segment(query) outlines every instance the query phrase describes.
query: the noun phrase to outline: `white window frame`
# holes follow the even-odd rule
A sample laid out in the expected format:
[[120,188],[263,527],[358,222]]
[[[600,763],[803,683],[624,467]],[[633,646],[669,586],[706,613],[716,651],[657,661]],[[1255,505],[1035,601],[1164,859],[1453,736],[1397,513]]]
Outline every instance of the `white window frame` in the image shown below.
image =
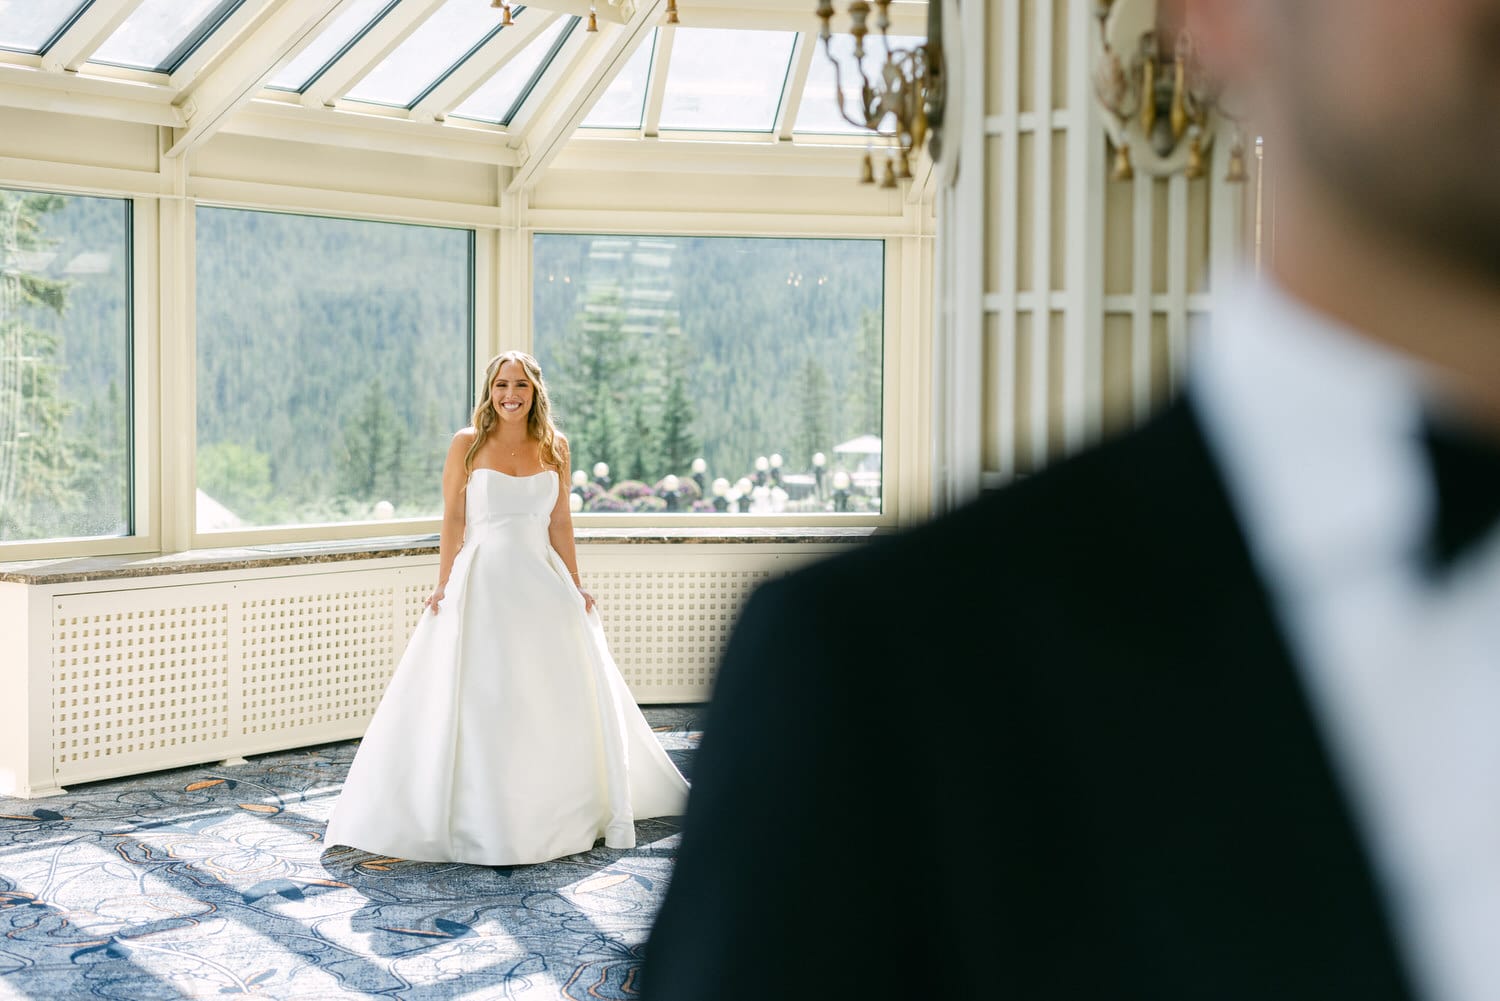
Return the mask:
[[0,562],[119,555],[158,551],[159,539],[154,473],[159,435],[157,376],[158,346],[155,335],[155,283],[157,270],[154,252],[158,238],[155,200],[113,191],[58,187],[11,179],[0,179],[0,186],[8,190],[72,196],[106,198],[126,202],[130,205],[129,274],[130,323],[129,342],[131,424],[129,445],[131,484],[131,531],[125,535],[0,542]]
[[[672,528],[764,528],[790,530],[801,528],[894,528],[902,523],[903,443],[897,444],[901,421],[902,380],[893,377],[894,362],[902,343],[917,339],[898,337],[905,295],[902,240],[848,232],[781,234],[749,231],[733,232],[677,227],[640,228],[535,226],[524,229],[527,283],[522,315],[518,315],[514,296],[508,329],[523,331],[523,335],[510,337],[500,350],[517,349],[535,353],[532,310],[533,236],[540,234],[637,237],[722,237],[882,241],[883,246],[881,492],[881,513],[788,513],[784,514],[714,513],[617,513],[577,512],[573,516],[575,528],[632,529],[655,532]],[[916,399],[926,398],[923,391]]]

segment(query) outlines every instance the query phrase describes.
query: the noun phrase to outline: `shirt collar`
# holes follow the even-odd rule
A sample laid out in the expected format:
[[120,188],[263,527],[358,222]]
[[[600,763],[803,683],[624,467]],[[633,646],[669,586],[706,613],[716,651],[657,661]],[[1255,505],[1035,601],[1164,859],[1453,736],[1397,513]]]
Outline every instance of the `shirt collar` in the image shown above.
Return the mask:
[[1424,376],[1417,363],[1311,309],[1268,282],[1245,282],[1227,296],[1215,313],[1215,325],[1193,357],[1189,392],[1214,445],[1257,557],[1303,584],[1372,571],[1392,560],[1415,560],[1423,544],[1432,501],[1425,462],[1418,439]]

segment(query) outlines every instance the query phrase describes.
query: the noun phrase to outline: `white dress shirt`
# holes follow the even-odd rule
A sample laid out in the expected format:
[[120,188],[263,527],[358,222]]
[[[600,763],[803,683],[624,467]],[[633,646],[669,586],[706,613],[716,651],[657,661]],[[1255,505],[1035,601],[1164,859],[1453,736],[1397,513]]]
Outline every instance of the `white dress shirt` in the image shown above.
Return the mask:
[[1420,994],[1431,1001],[1497,1001],[1500,997],[1500,531],[1492,531],[1441,575],[1430,574],[1422,558],[1435,497],[1419,426],[1424,406],[1434,398],[1431,375],[1411,360],[1352,333],[1267,284],[1245,285],[1223,303],[1191,364],[1189,389],[1283,627],[1338,773],[1351,797],[1407,963]]

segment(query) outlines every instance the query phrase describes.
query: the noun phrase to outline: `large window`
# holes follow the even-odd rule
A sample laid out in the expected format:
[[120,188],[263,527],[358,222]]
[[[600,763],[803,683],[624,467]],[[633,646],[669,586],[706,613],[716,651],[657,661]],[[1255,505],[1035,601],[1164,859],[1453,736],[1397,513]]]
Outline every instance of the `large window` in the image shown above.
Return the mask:
[[534,341],[560,425],[571,441],[581,508],[597,512],[878,513],[881,509],[881,465],[884,245],[879,240],[846,240],[537,234],[534,238]]
[[0,542],[123,535],[131,533],[131,357],[130,202],[114,199],[55,195],[0,189]]
[[440,473],[449,438],[467,422],[472,403],[473,236],[472,231],[202,207],[197,214],[197,524],[200,532],[259,526],[434,517],[441,513]]

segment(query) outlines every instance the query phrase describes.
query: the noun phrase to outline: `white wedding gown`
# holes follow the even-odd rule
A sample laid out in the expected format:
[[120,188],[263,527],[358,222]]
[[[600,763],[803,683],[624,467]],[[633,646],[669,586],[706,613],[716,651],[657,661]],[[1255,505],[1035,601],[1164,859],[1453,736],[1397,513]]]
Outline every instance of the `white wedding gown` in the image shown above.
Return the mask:
[[682,813],[688,786],[654,736],[628,690],[608,650],[597,611],[587,612],[565,565],[548,540],[548,527],[559,484],[552,470],[520,478],[482,467],[473,471],[466,489],[467,526],[438,613],[424,612],[364,737],[326,829],[325,841],[404,859],[502,865],[533,863],[589,850],[601,836],[612,849],[634,847],[634,820]]

